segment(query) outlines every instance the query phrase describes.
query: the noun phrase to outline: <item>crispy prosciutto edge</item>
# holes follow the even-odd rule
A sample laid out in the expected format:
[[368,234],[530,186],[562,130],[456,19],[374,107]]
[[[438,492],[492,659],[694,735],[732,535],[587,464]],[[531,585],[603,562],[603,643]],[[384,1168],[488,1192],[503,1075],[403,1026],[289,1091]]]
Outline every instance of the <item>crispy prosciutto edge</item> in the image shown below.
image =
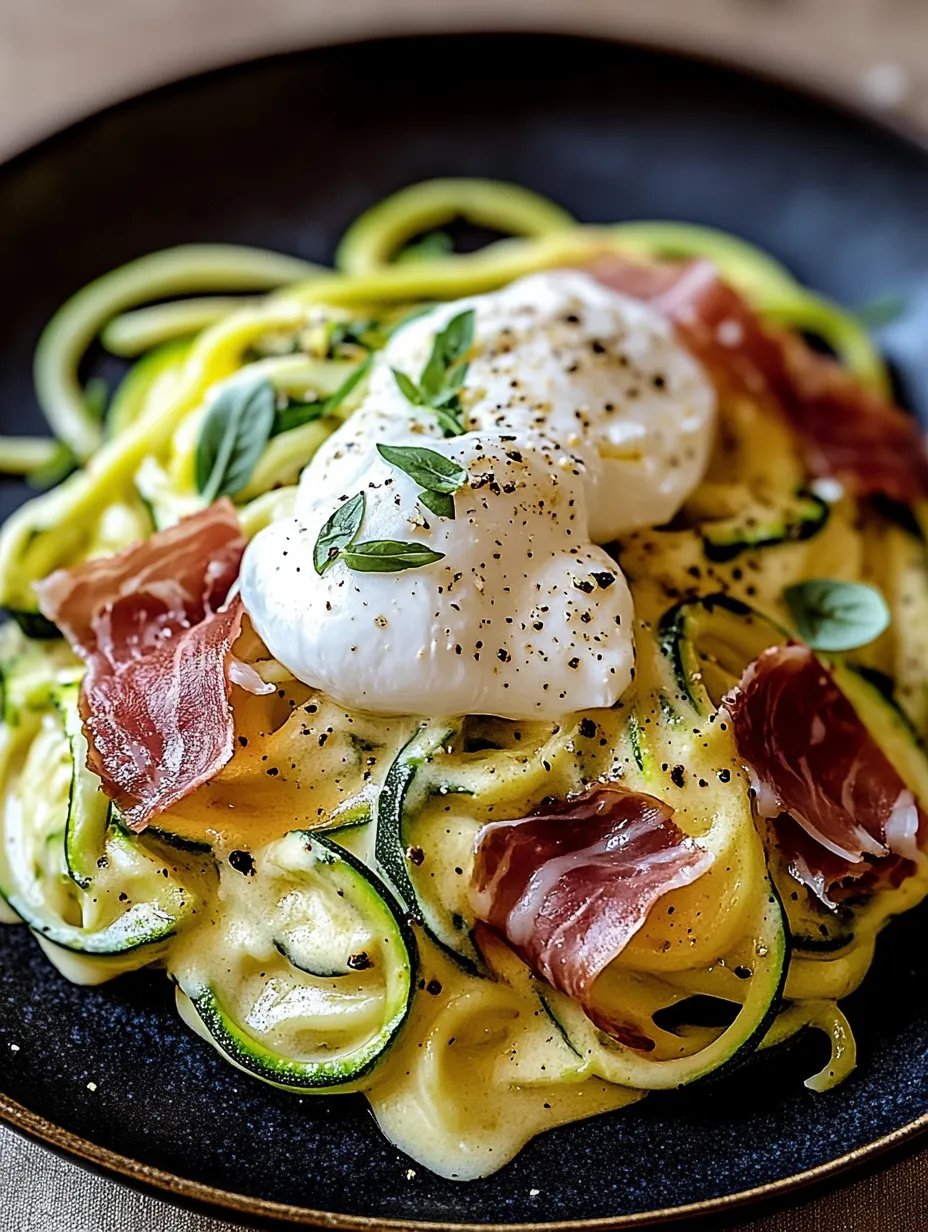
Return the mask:
[[123,552],[56,572],[35,587],[43,614],[57,624],[87,666],[79,700],[88,744],[88,767],[99,776],[130,829],[138,830],[217,773],[232,755],[234,735],[230,701],[233,644],[241,630],[242,606],[237,597],[223,607],[236,579],[245,545],[231,501],[223,500]]
[[914,870],[928,835],[928,818],[837,685],[830,671],[807,646],[794,643],[769,649],[747,668],[740,682],[721,702],[729,715],[740,754],[753,776],[758,814],[773,821],[777,844],[791,874],[829,907],[845,899],[897,884]]
[[561,991],[580,1002],[601,1028],[633,1047],[646,1048],[654,1045],[618,1024],[606,1023],[593,1009],[589,999],[594,982],[643,925],[650,910],[663,895],[692,883],[712,864],[713,856],[685,835],[672,820],[672,811],[662,800],[615,785],[593,787],[582,795],[552,804],[522,819],[489,823],[477,835],[470,896],[477,917],[498,932],[533,971]]
[[682,343],[703,362],[717,385],[775,403],[797,432],[805,464],[811,476],[837,478],[859,498],[880,494],[907,504],[928,496],[928,452],[925,437],[915,417],[863,387],[833,359],[815,352],[799,335],[766,327],[741,294],[720,279],[713,265],[706,261],[646,266],[609,254],[592,261],[588,271],[606,286],[651,303],[673,323]]

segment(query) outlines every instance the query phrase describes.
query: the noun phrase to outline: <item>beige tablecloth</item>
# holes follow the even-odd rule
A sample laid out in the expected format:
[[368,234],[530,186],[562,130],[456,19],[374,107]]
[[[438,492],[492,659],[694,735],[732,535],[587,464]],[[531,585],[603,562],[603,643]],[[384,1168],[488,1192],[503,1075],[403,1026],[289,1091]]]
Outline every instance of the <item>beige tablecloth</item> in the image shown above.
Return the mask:
[[[713,52],[862,99],[928,131],[928,0],[336,0],[15,0],[0,0],[0,158],[101,104],[206,67],[267,52],[366,34],[445,29],[533,28],[622,35]],[[0,1127],[0,1232],[233,1232],[233,1225],[180,1210],[91,1175]],[[741,1232],[923,1232],[928,1228],[928,1156],[927,1152],[813,1202],[742,1226]]]
[[[246,1232],[238,1225],[186,1211],[91,1175],[4,1130],[0,1131],[0,1232]],[[730,1232],[924,1232],[928,1226],[928,1154],[917,1160],[898,1165],[819,1200],[732,1228]]]

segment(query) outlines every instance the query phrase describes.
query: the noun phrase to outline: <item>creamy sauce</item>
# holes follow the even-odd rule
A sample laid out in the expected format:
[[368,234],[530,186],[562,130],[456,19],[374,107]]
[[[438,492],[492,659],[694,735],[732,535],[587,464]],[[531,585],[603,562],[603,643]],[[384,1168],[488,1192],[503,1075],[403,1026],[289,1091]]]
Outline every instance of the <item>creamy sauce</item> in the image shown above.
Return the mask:
[[[234,686],[235,756],[213,780],[158,820],[171,835],[209,842],[209,855],[172,854],[163,871],[200,894],[177,935],[142,954],[96,959],[40,943],[68,979],[95,984],[146,962],[161,964],[187,989],[216,988],[249,1041],[300,1061],[337,1057],[379,1031],[401,970],[382,919],[308,874],[301,878],[265,854],[288,830],[334,829],[336,842],[376,869],[371,811],[390,766],[425,714],[469,714],[455,749],[441,754],[448,785],[417,804],[404,837],[416,853],[407,870],[418,895],[471,922],[469,888],[475,835],[488,820],[519,817],[548,796],[561,797],[603,777],[665,798],[680,828],[712,851],[713,867],[695,883],[664,896],[596,989],[606,1011],[625,1006],[632,1023],[653,1031],[653,1014],[679,995],[746,993],[738,967],[756,958],[754,916],[767,899],[765,859],[732,735],[722,724],[679,724],[660,709],[676,686],[651,633],[663,612],[688,589],[725,590],[778,617],[782,587],[812,575],[858,578],[862,543],[842,497],[815,540],[707,564],[699,518],[724,517],[741,481],[779,493],[796,489],[788,447],[765,421],[731,434],[755,452],[751,468],[720,431],[708,481],[700,485],[714,437],[715,398],[703,373],[651,311],[571,271],[536,275],[495,294],[444,305],[398,331],[375,362],[365,403],[305,469],[293,510],[288,495],[247,553],[242,591],[261,640],[244,635],[236,649],[249,664],[269,651],[285,666],[263,697]],[[492,979],[466,973],[415,926],[420,962],[409,1018],[377,1066],[341,1090],[363,1090],[385,1135],[420,1164],[449,1179],[474,1179],[496,1171],[539,1131],[638,1101],[642,1092],[604,1082],[553,1025],[523,964],[491,934],[477,937]],[[77,928],[119,912],[114,866],[96,903],[82,900],[64,865],[63,838],[69,787],[68,748],[52,712],[0,754],[6,775],[0,860],[35,870],[35,900]],[[409,405],[391,369],[419,377],[437,331],[470,307],[477,318],[461,399],[465,432],[446,440],[432,412]],[[359,539],[392,538],[427,546],[443,559],[401,574],[361,574],[337,560],[320,578],[312,552],[324,521],[358,491],[367,503]],[[840,998],[859,983],[872,961],[873,937],[885,916],[923,897],[925,863],[865,923],[848,954],[793,960],[786,989],[788,999]],[[453,521],[423,507],[417,483],[380,457],[377,443],[425,446],[464,469]],[[655,1058],[689,1055],[714,1038],[711,1028],[659,1035]],[[895,835],[911,840],[918,820],[907,791],[890,820]],[[187,994],[177,999],[184,1021],[215,1045]],[[685,506],[689,529],[654,532]],[[601,546],[618,536],[624,574]],[[162,852],[166,847],[150,830],[140,846]],[[325,969],[307,971],[306,954],[327,959]],[[630,746],[630,716],[639,724],[636,747]]]

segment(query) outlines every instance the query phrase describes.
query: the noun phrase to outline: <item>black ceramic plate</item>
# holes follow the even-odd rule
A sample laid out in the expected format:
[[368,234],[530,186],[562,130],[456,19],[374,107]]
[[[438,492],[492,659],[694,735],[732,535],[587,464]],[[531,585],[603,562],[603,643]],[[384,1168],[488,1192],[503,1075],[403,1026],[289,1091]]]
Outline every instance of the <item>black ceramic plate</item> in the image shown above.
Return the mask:
[[[928,158],[922,150],[856,116],[727,70],[641,49],[562,38],[498,36],[373,42],[270,60],[214,74],[115,107],[44,144],[0,170],[0,428],[8,432],[39,427],[29,372],[38,329],[57,305],[88,279],[145,251],[184,241],[240,241],[328,261],[342,229],[368,204],[405,183],[437,175],[482,175],[517,181],[550,195],[587,222],[662,216],[710,223],[746,236],[782,259],[806,281],[851,306],[899,292],[906,311],[882,336],[910,403],[928,410]],[[268,1217],[346,1225],[385,1220],[473,1223],[651,1222],[682,1206],[717,1212],[745,1191],[771,1192],[861,1159],[861,1149],[910,1135],[928,1116],[928,952],[922,942],[928,912],[899,921],[883,936],[872,975],[847,1006],[861,1049],[856,1076],[835,1092],[815,1097],[800,1082],[822,1060],[813,1039],[715,1085],[648,1099],[640,1108],[555,1131],[536,1141],[497,1176],[465,1186],[443,1181],[416,1167],[383,1140],[360,1097],[296,1099],[237,1074],[179,1024],[164,976],[133,977],[95,991],[71,987],[54,973],[24,929],[0,930],[0,1111],[11,1123],[85,1159],[180,1195]],[[22,498],[22,488],[0,487],[4,514]]]

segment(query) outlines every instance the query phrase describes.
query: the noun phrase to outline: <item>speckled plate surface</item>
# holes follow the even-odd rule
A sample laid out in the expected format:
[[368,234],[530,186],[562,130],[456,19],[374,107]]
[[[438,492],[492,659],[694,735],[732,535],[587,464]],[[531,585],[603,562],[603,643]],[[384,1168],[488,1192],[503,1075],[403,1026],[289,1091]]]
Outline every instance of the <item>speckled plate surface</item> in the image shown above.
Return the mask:
[[[30,379],[31,354],[41,325],[68,295],[93,276],[148,250],[183,241],[239,241],[328,261],[343,227],[367,204],[407,182],[437,175],[484,175],[520,181],[557,199],[584,221],[666,216],[722,226],[763,245],[810,283],[851,306],[901,293],[905,312],[881,336],[908,402],[928,413],[928,156],[915,145],[863,119],[723,68],[613,44],[545,37],[490,36],[373,42],[273,59],[205,76],[124,104],[76,126],[0,168],[0,430],[27,431],[39,426]],[[839,1171],[928,1124],[928,955],[922,941],[928,913],[922,909],[883,934],[872,974],[846,1006],[861,1048],[856,1076],[836,1091],[815,1097],[800,1082],[821,1060],[816,1039],[801,1041],[730,1078],[544,1135],[495,1177],[464,1186],[434,1178],[384,1142],[360,1097],[300,1099],[269,1089],[231,1069],[178,1022],[164,976],[135,976],[95,990],[73,988],[55,974],[24,929],[0,929],[0,1115],[21,1129],[101,1167],[189,1200],[298,1223],[382,1227],[384,1221],[525,1225],[591,1221],[607,1226],[659,1222],[687,1208],[717,1220],[723,1208]],[[20,485],[0,484],[0,514],[24,497]]]

